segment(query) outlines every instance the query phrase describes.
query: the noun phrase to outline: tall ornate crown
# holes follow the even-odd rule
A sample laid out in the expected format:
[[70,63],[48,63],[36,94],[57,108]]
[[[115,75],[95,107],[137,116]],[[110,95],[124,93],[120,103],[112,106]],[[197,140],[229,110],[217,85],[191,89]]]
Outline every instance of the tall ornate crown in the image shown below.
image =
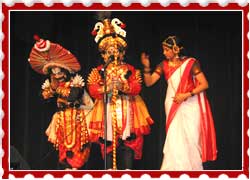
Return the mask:
[[98,45],[98,47],[100,51],[104,51],[106,49],[110,46],[111,46],[115,43],[120,47],[126,48],[127,46],[126,40],[125,39],[126,35],[126,31],[123,29],[127,26],[124,23],[117,18],[113,18],[110,22],[110,19],[105,19],[101,22],[96,23],[94,28],[92,32],[92,35],[95,36],[95,41]]

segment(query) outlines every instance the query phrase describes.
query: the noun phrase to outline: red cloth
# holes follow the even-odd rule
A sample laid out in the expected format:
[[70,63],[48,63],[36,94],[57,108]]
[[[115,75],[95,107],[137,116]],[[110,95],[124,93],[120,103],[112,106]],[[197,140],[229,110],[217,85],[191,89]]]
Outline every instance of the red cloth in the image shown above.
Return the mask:
[[136,71],[134,67],[128,64],[127,63],[128,70],[132,72],[131,76],[128,78],[128,82],[130,89],[130,90],[127,94],[134,96],[134,95],[138,95],[140,93],[141,89],[141,85],[136,78]]
[[[199,103],[200,107],[201,115],[201,131],[202,137],[201,135],[202,151],[202,160],[203,162],[216,160],[217,156],[216,137],[215,129],[214,124],[213,118],[209,103],[207,98],[206,97],[206,96],[204,92],[203,97],[200,93],[198,96]],[[201,98],[205,98],[204,99],[205,108],[203,105],[202,107]]]
[[[124,144],[134,150],[136,159],[140,159],[142,157],[143,135],[148,134],[149,134],[150,130],[149,125],[148,127],[146,123],[145,126],[135,127],[137,128],[131,127],[132,133],[133,131],[136,135],[136,139],[134,140],[129,141],[125,141]],[[138,77],[136,69],[132,66],[128,64],[121,64],[122,68],[127,69],[127,73],[131,73],[127,80],[129,88],[129,91],[125,93],[129,96],[135,96],[139,94],[141,90],[140,77]],[[102,78],[99,82],[93,83],[93,82],[88,85],[89,92],[92,97],[101,101],[102,101],[103,96],[104,95],[97,90],[103,85],[103,80]],[[94,121],[90,122],[90,129],[98,130],[103,132],[103,119],[101,120],[97,120],[95,119]],[[96,134],[90,133],[90,140],[92,141],[96,141],[100,135],[101,138],[103,134]],[[149,124],[153,124],[153,121],[150,117],[146,117]],[[104,145],[100,143],[101,147],[102,157],[104,154]],[[107,153],[111,152],[112,150],[112,145],[111,145],[107,147]],[[102,65],[95,68],[99,71],[102,69],[103,65]],[[137,109],[139,108],[132,108],[134,113],[139,110]],[[136,106],[135,102],[131,101],[132,106]],[[134,118],[133,120],[133,115],[131,115],[131,120],[133,125]],[[126,120],[124,118],[123,123],[126,123]],[[123,109],[127,111],[126,107]],[[140,117],[138,114],[136,117]],[[123,124],[123,127],[125,127],[125,124]],[[136,124],[140,124],[139,122]],[[143,117],[144,119],[144,116],[140,116]],[[142,112],[137,112],[140,113]]]
[[[69,149],[68,150],[64,143],[66,141],[65,136],[66,136],[65,131],[65,127],[60,126],[57,131],[57,138],[59,142],[59,148],[58,146],[59,152],[59,161],[62,162],[65,160],[74,168],[79,168],[83,166],[88,159],[90,151],[90,149],[91,148],[87,147],[82,151],[81,150],[82,146],[81,145],[81,128],[80,121],[76,121],[75,127],[76,128],[71,130],[73,131],[74,129],[76,132],[75,143],[73,147]],[[72,157],[67,157],[66,153],[68,152],[66,151],[70,151],[73,153]],[[72,133],[74,132],[70,132]]]
[[[130,88],[130,91],[126,93],[129,95],[138,95],[140,93],[141,89],[141,85],[136,78],[136,71],[134,67],[128,64],[126,64],[129,72],[130,70],[132,74],[130,76],[127,81]],[[101,81],[96,83],[97,84],[89,84],[88,87],[89,92],[92,97],[96,99],[102,99],[103,97],[103,93],[100,93],[99,90],[102,86],[103,82],[103,78]],[[100,71],[102,69],[103,65],[101,65],[97,67],[97,70]]]

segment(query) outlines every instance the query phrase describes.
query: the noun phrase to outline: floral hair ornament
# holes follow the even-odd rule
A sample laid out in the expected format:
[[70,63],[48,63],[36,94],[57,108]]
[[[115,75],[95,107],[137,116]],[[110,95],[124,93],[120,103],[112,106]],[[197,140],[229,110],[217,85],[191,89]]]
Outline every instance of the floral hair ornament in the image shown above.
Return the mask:
[[108,47],[116,45],[119,47],[126,48],[127,46],[126,40],[125,39],[126,35],[126,31],[123,29],[127,26],[124,23],[117,18],[113,18],[112,20],[109,19],[105,19],[101,22],[97,22],[95,25],[93,30],[92,31],[92,35],[95,36],[95,41],[98,45],[98,48],[100,52],[105,51]]
[[81,69],[81,67],[77,59],[71,52],[64,48],[60,45],[55,43],[53,43],[48,40],[41,39],[38,35],[34,35],[34,38],[36,41],[30,53],[29,59],[28,60],[32,68],[33,69],[37,72],[41,74],[48,74],[48,69],[55,67],[59,67],[65,69],[71,73],[75,73]]
[[[175,54],[179,54],[181,49],[183,49],[183,47],[179,47],[176,42],[176,36],[169,36],[169,37],[165,39],[162,43],[162,45],[164,45],[172,49]],[[171,40],[172,40],[173,44],[169,44],[168,41]]]

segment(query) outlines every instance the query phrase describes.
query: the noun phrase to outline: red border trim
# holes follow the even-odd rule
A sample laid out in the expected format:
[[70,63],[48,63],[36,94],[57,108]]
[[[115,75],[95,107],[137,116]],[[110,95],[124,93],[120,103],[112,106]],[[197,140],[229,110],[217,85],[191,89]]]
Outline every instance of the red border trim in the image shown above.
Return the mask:
[[9,174],[9,169],[8,164],[9,164],[8,160],[9,154],[9,143],[8,145],[9,133],[8,131],[9,127],[8,120],[9,110],[8,106],[9,96],[9,81],[8,76],[9,68],[9,60],[8,62],[9,56],[8,58],[9,54],[9,41],[8,37],[9,29],[8,30],[9,25],[8,18],[9,20],[8,13],[8,7],[7,9],[5,5],[3,5],[3,9],[4,19],[2,26],[3,34],[4,32],[4,37],[3,41],[2,46],[4,57],[2,65],[2,69],[4,74],[4,78],[2,84],[4,95],[2,102],[3,112],[4,110],[4,115],[2,123],[2,127],[4,132],[4,134],[2,142],[2,147],[4,151],[4,155],[2,161],[3,170],[4,170],[3,178],[7,178],[8,177],[7,174]]
[[171,3],[169,6],[165,7],[162,6],[158,3],[152,3],[147,7],[145,7],[139,3],[133,3],[128,7],[124,7],[122,4],[118,3],[112,3],[109,7],[105,7],[102,3],[94,3],[89,7],[87,7],[80,3],[76,3],[69,7],[65,7],[63,3],[54,3],[52,6],[48,7],[46,6],[42,3],[36,3],[31,7],[24,6],[26,5],[22,3],[14,3],[16,4],[11,7],[9,7],[4,4],[3,5],[3,9],[12,10],[36,10],[40,9],[47,10],[118,10],[116,9],[123,10],[174,10],[242,10],[247,11],[249,6],[248,4],[244,7],[239,6],[237,3],[233,3],[229,4],[225,7],[221,7],[218,3],[210,3],[208,6],[204,7],[201,6],[197,3],[191,3],[187,6],[186,7],[182,7],[179,3]]
[[[225,7],[221,7],[218,3],[211,3],[205,7],[200,6],[198,3],[190,3],[188,6],[184,7],[177,3],[172,3],[168,6],[164,7],[157,3],[153,3],[147,7],[142,6],[140,3],[134,3],[127,7],[122,6],[120,3],[114,3],[108,7],[103,6],[101,3],[93,3],[89,8],[80,3],[73,4],[71,7],[66,7],[60,3],[55,3],[50,7],[45,6],[43,3],[36,3],[31,7],[27,7],[22,3],[17,3],[11,7],[9,7],[3,4],[2,11],[4,15],[3,28],[3,32],[5,36],[3,40],[3,44],[4,59],[2,65],[4,74],[3,85],[3,92],[6,94],[3,98],[3,108],[4,114],[2,127],[5,132],[2,143],[2,146],[5,151],[2,163],[4,171],[3,178],[8,178],[10,173],[16,177],[23,177],[28,174],[32,174],[36,177],[43,177],[47,174],[53,174],[53,176],[57,178],[62,177],[66,174],[70,174],[74,177],[78,177],[79,178],[86,174],[91,174],[92,177],[99,178],[105,174],[109,174],[113,177],[120,177],[124,174],[128,174],[138,179],[142,174],[148,174],[152,177],[157,178],[164,174],[166,174],[172,177],[178,177],[183,174],[187,174],[191,177],[198,177],[203,174],[207,174],[210,177],[217,177],[222,174],[225,174],[233,178],[237,177],[242,174],[245,174],[249,179],[249,160],[247,154],[247,150],[249,146],[249,140],[247,135],[247,131],[249,128],[247,112],[249,108],[249,100],[247,96],[247,93],[249,85],[249,81],[247,77],[247,72],[249,68],[247,53],[249,50],[249,41],[247,38],[247,34],[249,31],[249,22],[247,18],[247,15],[249,11],[249,3],[244,7],[239,6],[237,3],[233,3],[229,4]],[[8,159],[9,155],[9,143],[8,145],[9,134],[5,131],[9,129],[8,118],[9,111],[8,106],[9,93],[8,80],[9,82],[8,75],[9,60],[8,62],[9,42],[8,36],[9,30],[9,10],[37,10],[39,9],[48,10],[118,10],[116,9],[123,10],[243,10],[243,24],[244,22],[243,37],[244,46],[243,53],[243,90],[244,90],[243,97],[243,115],[244,119],[243,130],[243,137],[244,141],[243,148],[243,170],[235,171],[183,171],[179,172],[165,171],[147,171],[149,170],[141,171],[46,171],[10,171]]]
[[244,156],[243,163],[243,171],[247,176],[249,179],[249,158],[247,154],[247,151],[249,147],[249,137],[247,134],[247,132],[249,128],[249,119],[247,113],[247,112],[249,108],[249,99],[247,95],[247,93],[249,86],[249,80],[247,77],[247,73],[249,70],[249,61],[247,55],[247,54],[249,50],[249,41],[247,37],[247,33],[249,32],[249,22],[247,18],[247,16],[249,12],[249,3],[247,6],[243,8],[243,43],[244,49],[242,46],[243,50],[243,95],[243,137],[242,137],[244,141],[243,142],[243,158]]

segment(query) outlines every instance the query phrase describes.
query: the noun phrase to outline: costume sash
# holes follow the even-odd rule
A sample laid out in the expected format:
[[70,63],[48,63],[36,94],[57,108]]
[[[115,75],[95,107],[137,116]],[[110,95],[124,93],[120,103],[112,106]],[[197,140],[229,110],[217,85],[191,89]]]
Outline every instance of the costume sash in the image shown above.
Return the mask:
[[208,100],[204,92],[198,94],[198,100],[200,109],[201,119],[201,125],[200,123],[201,131],[201,138],[202,156],[202,162],[211,161],[216,159],[217,157],[216,137],[215,131],[213,118]]

